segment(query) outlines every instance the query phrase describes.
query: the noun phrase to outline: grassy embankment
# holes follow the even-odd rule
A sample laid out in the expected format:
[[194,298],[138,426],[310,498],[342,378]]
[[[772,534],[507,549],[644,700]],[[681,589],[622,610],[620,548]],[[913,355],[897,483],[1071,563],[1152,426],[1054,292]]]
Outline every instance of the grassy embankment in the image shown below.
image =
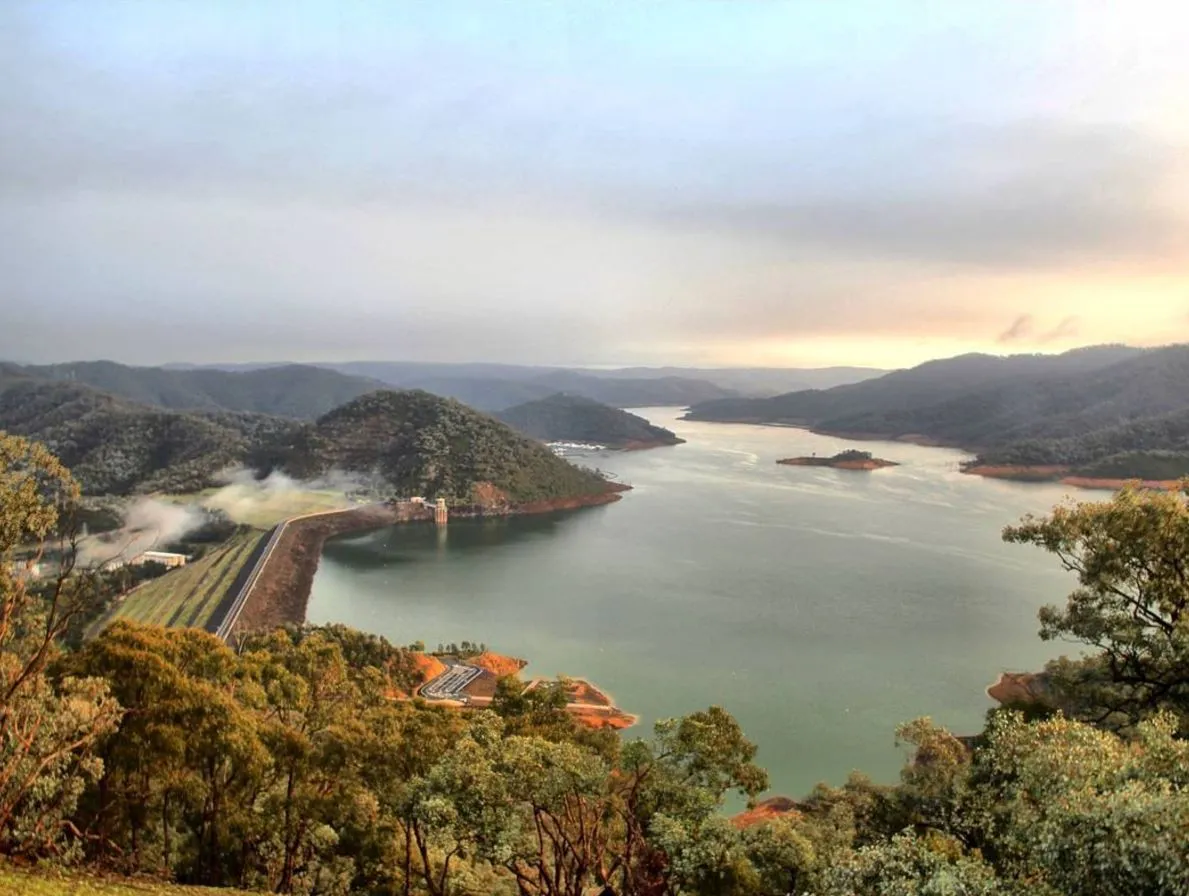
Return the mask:
[[264,533],[255,529],[235,535],[200,559],[148,582],[131,592],[113,608],[104,623],[121,617],[143,622],[169,626],[200,627],[205,625]]
[[115,605],[97,628],[117,618],[128,618],[143,622],[172,626],[204,627],[256,547],[272,526],[292,516],[352,506],[341,492],[289,490],[254,495],[249,499],[229,498],[226,489],[210,489],[203,492],[168,496],[164,499],[177,503],[193,503],[224,510],[234,522],[251,528],[210,549],[202,558],[140,586]]
[[216,896],[246,896],[243,891],[227,889],[216,889],[182,886],[139,880],[113,880],[94,878],[55,871],[39,872],[20,870],[0,865],[0,896],[83,896]]

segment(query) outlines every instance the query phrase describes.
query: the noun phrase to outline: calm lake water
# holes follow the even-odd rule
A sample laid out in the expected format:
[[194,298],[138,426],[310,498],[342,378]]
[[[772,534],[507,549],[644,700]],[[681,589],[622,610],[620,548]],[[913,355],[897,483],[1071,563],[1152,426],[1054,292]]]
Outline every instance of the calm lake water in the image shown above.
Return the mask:
[[530,660],[528,674],[587,676],[613,693],[643,723],[629,733],[647,734],[654,721],[718,704],[732,712],[760,748],[758,759],[770,772],[773,792],[800,796],[820,779],[839,784],[853,768],[892,782],[904,757],[893,742],[896,724],[925,714],[961,733],[976,732],[990,703],[983,690],[1004,669],[1033,668],[1061,649],[1036,637],[1038,607],[1062,599],[1073,583],[1043,551],[1001,543],[1000,529],[1028,512],[1042,513],[1070,492],[1065,487],[997,482],[959,474],[960,452],[894,443],[864,443],[861,447],[903,465],[870,473],[777,466],[779,457],[832,453],[855,444],[794,429],[680,421],[678,408],[636,411],[688,440],[683,446],[585,459],[635,486],[616,504],[561,515],[490,522],[454,522],[442,533],[429,527],[396,528],[337,539],[326,546],[307,613],[311,622],[342,622],[404,643],[473,640]]

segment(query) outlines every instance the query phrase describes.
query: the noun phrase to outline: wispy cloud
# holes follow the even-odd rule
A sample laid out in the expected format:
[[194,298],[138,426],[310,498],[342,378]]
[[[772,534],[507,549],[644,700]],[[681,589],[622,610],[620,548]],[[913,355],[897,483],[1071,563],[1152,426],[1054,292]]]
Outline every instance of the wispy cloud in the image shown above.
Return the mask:
[[1011,325],[999,335],[997,341],[1001,344],[1005,344],[1015,342],[1031,335],[1035,329],[1035,322],[1033,316],[1029,314],[1024,314],[1015,318]]

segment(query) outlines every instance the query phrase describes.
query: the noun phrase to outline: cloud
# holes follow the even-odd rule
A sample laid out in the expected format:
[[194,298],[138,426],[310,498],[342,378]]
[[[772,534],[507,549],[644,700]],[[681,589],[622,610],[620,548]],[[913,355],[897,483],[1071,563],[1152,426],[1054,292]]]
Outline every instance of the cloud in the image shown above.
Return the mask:
[[1008,328],[999,335],[997,341],[1002,344],[1021,340],[1031,335],[1035,328],[1035,322],[1033,316],[1029,314],[1024,314],[1017,317]]
[[[283,30],[265,14],[209,6],[104,6],[104,14],[64,18],[31,3],[0,10],[0,119],[10,124],[0,145],[0,260],[10,312],[0,328],[0,355],[41,361],[104,356],[132,362],[393,358],[561,363],[747,363],[763,345],[795,359],[838,337],[837,362],[870,362],[878,339],[907,352],[932,339],[961,349],[1109,338],[1164,339],[1160,308],[1178,309],[1189,277],[1189,134],[1178,114],[1189,91],[1189,63],[1159,23],[1142,27],[1089,11],[1077,38],[1042,13],[1013,12],[1018,28],[971,11],[945,12],[945,28],[890,14],[877,26],[833,19],[828,4],[690,4],[673,30],[621,3],[586,13],[511,9],[460,17],[412,3],[369,17],[311,3]],[[1084,35],[1113,36],[1145,64],[1121,70]],[[1144,321],[1126,321],[1117,303],[1148,276]],[[1014,325],[994,341],[1005,317],[1023,307],[1043,309],[1049,321]]]

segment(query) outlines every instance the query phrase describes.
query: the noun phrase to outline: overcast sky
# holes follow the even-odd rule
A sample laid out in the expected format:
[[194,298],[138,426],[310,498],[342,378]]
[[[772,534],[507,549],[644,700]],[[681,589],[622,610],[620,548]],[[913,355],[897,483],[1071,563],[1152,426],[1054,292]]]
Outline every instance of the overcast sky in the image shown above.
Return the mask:
[[342,2],[6,2],[0,5],[0,358],[41,361],[104,357],[129,362],[392,359],[584,364],[903,365],[964,351],[1052,351],[1105,340],[1152,344],[1189,340],[1189,10],[1183,0],[1031,2],[694,2]]

